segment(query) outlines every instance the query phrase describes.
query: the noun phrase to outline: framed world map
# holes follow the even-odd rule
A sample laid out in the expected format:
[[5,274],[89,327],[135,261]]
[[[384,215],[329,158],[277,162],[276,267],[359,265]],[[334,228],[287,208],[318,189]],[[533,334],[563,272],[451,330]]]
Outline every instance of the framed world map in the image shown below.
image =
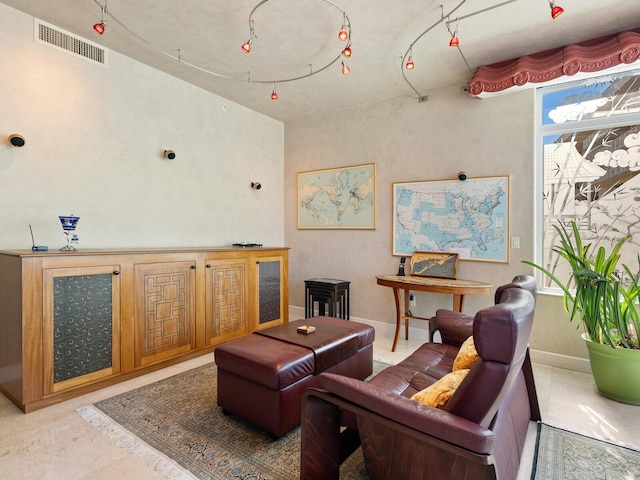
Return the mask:
[[375,229],[375,219],[376,171],[375,164],[360,165],[302,172],[298,173],[297,197],[298,209],[298,229]]
[[469,178],[465,181],[454,180],[393,183],[393,255],[409,256],[418,251],[434,251],[458,253],[460,260],[469,260],[507,263],[509,259],[508,239],[509,235],[509,176]]

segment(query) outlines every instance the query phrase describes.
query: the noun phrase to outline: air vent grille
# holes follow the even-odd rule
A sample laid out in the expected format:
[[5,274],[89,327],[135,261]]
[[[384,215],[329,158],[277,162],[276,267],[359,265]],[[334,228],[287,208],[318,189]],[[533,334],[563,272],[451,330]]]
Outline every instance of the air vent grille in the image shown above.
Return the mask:
[[63,30],[35,19],[35,31],[36,41],[40,42],[87,60],[106,66],[107,62],[107,50],[99,46]]

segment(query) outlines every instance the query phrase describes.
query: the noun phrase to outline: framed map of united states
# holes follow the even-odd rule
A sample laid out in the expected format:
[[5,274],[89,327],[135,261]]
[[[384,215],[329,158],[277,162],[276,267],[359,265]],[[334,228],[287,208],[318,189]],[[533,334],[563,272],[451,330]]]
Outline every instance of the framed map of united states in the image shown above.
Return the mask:
[[418,251],[458,252],[460,260],[469,260],[507,263],[509,259],[509,176],[470,178],[464,181],[450,180],[407,182],[393,183],[393,255],[409,256]]

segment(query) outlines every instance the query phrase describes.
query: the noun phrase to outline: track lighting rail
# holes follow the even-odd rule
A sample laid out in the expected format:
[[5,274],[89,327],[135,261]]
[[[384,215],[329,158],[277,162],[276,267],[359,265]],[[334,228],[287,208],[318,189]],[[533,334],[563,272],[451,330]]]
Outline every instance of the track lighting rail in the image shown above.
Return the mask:
[[[459,46],[457,34],[457,25],[459,21],[463,20],[518,1],[519,0],[507,0],[495,5],[484,8],[456,18],[452,20],[451,18],[454,13],[465,4],[469,0],[462,0],[445,15],[444,12],[444,6],[441,5],[441,18],[435,22],[417,36],[415,40],[412,42],[402,58],[400,67],[403,78],[408,85],[417,95],[418,99],[425,98],[412,83],[406,75],[405,70],[415,70],[415,63],[413,59],[413,48],[417,42],[439,25],[444,24],[448,31],[451,37],[450,46],[456,47],[471,75],[473,75],[473,71]],[[456,28],[453,32],[450,27],[451,22],[456,24]]]
[[[343,21],[339,36],[341,40],[345,31],[348,43],[346,48],[341,50],[336,57],[321,67],[316,69],[310,68],[309,72],[298,76],[275,79],[253,79],[250,71],[245,78],[223,74],[194,64],[183,59],[179,50],[177,55],[162,48],[138,34],[115,16],[111,11],[107,10],[106,1],[102,4],[97,0],[92,1],[101,8],[102,20],[98,25],[103,27],[107,24],[103,17],[107,16],[128,33],[157,52],[189,67],[217,78],[233,81],[238,81],[261,84],[269,84],[273,85],[272,99],[277,99],[275,92],[275,85],[279,83],[286,83],[301,80],[318,74],[335,64],[343,57],[347,58],[351,56],[351,24],[348,15],[336,4],[329,0],[319,0],[338,10],[342,15]],[[256,36],[254,32],[254,15],[256,11],[271,0],[261,0],[250,12],[249,19],[250,39],[242,45],[242,50],[246,53],[250,53],[251,46]],[[341,70],[343,74],[348,73],[350,69],[345,65],[343,60]]]
[[[451,18],[454,13],[468,1],[466,0],[461,0],[454,8],[445,15],[443,6],[441,4],[441,18],[426,29],[412,42],[402,58],[400,67],[403,78],[410,88],[417,94],[419,102],[423,102],[426,96],[421,94],[415,86],[411,83],[404,70],[411,71],[416,68],[416,64],[413,58],[413,48],[418,41],[443,22],[451,36],[449,46],[456,47],[469,71],[472,78],[474,73],[461,49],[458,34],[458,23],[462,20],[475,16],[518,1],[519,0],[506,0],[502,2],[470,13],[459,17]],[[555,0],[548,0],[550,9],[551,16],[554,20],[564,12],[563,8],[555,4]],[[450,26],[453,22],[456,26],[452,32]]]

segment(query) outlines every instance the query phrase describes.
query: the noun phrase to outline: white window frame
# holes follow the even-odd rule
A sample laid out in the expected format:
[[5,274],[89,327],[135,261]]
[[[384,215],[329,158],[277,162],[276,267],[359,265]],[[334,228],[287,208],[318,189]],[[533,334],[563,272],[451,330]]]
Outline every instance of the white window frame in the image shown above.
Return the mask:
[[[534,239],[533,246],[534,262],[539,265],[544,265],[544,222],[544,149],[543,138],[548,135],[571,133],[576,131],[593,130],[601,128],[614,128],[619,126],[640,125],[640,113],[634,113],[606,118],[599,118],[576,121],[559,124],[543,125],[543,95],[580,86],[597,78],[606,76],[606,72],[601,72],[591,78],[543,87],[536,89],[535,110],[534,116],[535,144],[534,148],[535,156],[534,185],[534,226],[533,231]],[[535,268],[535,275],[537,279],[540,292],[553,295],[560,295],[562,290],[553,286],[547,287],[543,284],[545,276]],[[614,77],[625,76],[631,74],[640,76],[640,69],[630,69],[626,72],[616,73]],[[629,264],[633,271],[635,264]]]

